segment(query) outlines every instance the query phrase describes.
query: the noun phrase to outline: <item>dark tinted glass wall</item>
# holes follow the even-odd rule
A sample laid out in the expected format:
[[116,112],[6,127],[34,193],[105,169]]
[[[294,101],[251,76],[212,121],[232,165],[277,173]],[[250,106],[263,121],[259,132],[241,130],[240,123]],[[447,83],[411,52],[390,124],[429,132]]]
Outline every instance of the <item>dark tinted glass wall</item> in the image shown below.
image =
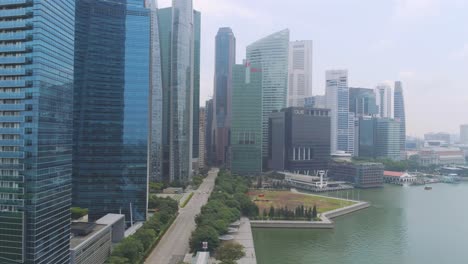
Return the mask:
[[150,11],[134,0],[126,6],[124,1],[104,1],[78,0],[76,10],[76,24],[75,89],[74,98],[75,102],[74,165],[74,184],[73,201],[75,205],[90,209],[91,221],[108,213],[124,213],[128,222],[131,215],[134,221],[146,220],[148,135],[150,71]]
[[9,1],[2,0],[0,6],[0,102],[0,263],[69,263],[69,255],[72,152],[72,102],[73,82],[74,0],[62,0]]

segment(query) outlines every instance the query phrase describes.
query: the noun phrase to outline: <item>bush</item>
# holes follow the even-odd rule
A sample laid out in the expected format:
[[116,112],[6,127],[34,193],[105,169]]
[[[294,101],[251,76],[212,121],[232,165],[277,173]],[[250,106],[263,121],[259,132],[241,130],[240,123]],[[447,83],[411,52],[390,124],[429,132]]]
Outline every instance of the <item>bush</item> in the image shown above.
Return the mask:
[[72,207],[71,210],[71,219],[74,220],[80,219],[82,217],[88,214],[88,209],[76,207]]
[[221,245],[218,249],[215,256],[217,260],[224,261],[235,261],[240,259],[245,256],[244,248],[241,244],[234,242],[226,242]]
[[113,253],[114,256],[122,257],[128,259],[130,263],[137,263],[144,251],[144,247],[140,241],[132,236],[130,236],[117,245],[114,250]]

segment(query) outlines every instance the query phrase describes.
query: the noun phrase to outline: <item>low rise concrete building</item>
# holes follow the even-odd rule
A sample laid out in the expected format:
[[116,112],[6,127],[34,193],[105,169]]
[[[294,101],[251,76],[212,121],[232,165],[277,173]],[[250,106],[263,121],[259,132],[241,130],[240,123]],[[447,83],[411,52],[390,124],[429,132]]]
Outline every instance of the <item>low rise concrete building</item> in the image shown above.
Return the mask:
[[384,166],[380,163],[362,162],[342,160],[340,159],[335,159],[330,163],[328,175],[331,179],[338,181],[345,181],[351,183],[358,188],[374,188],[383,186]]
[[419,164],[423,166],[438,165],[462,165],[466,164],[465,153],[459,148],[437,147],[433,148],[427,148],[420,150],[418,154],[419,156]]
[[397,185],[405,184],[409,184],[413,183],[417,181],[417,178],[414,176],[406,172],[405,172],[385,171],[384,172],[384,180],[386,183],[399,184]]
[[94,223],[84,222],[72,222],[71,226],[72,236],[70,243],[70,264],[103,264],[111,254],[112,248],[112,244],[119,242],[123,239],[125,228],[125,219],[124,215],[112,214],[108,214]]

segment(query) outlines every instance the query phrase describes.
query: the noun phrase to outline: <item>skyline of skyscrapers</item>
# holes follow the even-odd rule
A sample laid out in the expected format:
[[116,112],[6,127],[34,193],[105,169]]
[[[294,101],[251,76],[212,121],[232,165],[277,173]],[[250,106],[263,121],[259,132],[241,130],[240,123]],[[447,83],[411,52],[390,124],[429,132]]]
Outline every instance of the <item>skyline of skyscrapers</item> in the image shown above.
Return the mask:
[[75,4],[73,0],[51,0],[47,1],[0,1],[0,200],[0,263],[28,263],[33,264],[66,263],[70,261],[69,246],[72,166],[73,118],[74,32]]
[[288,90],[287,107],[303,107],[305,103],[304,99],[312,96],[312,85],[313,77],[312,79],[313,67],[313,40],[303,40],[297,41],[290,42],[289,47],[288,86]]
[[460,142],[463,144],[468,144],[468,124],[465,124],[460,126]]
[[246,53],[247,64],[256,65],[262,70],[262,102],[262,127],[263,132],[262,139],[262,154],[266,161],[268,154],[268,121],[270,113],[274,111],[279,111],[286,107],[287,100],[288,78],[289,45],[290,41],[289,36],[290,34],[289,29],[285,29],[263,38],[247,46]]
[[231,28],[224,27],[219,29],[216,36],[215,47],[215,65],[214,88],[214,112],[213,129],[213,141],[215,153],[215,165],[226,165],[228,154],[231,119],[232,77],[233,68],[236,62],[236,39]]

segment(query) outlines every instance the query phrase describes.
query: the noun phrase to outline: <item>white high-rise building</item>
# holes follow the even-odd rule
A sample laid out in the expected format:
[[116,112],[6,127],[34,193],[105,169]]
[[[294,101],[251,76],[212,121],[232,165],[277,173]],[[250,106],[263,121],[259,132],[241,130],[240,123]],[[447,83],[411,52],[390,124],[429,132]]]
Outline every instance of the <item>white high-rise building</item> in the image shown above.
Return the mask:
[[312,70],[313,48],[313,41],[309,40],[304,40],[302,41],[294,41],[289,44],[289,65],[288,70],[289,74],[288,93],[288,107],[304,107],[304,99],[312,95]]
[[330,70],[326,72],[326,94],[327,106],[331,111],[331,152],[334,153],[337,151],[344,151],[350,154],[354,154],[354,116],[351,116],[349,110],[349,99],[348,76],[347,70]]
[[376,98],[378,109],[378,116],[382,118],[392,118],[392,112],[393,114],[392,107],[392,89],[389,85],[385,84],[380,84],[375,88]]
[[460,126],[460,142],[463,144],[468,144],[468,124],[465,124]]

